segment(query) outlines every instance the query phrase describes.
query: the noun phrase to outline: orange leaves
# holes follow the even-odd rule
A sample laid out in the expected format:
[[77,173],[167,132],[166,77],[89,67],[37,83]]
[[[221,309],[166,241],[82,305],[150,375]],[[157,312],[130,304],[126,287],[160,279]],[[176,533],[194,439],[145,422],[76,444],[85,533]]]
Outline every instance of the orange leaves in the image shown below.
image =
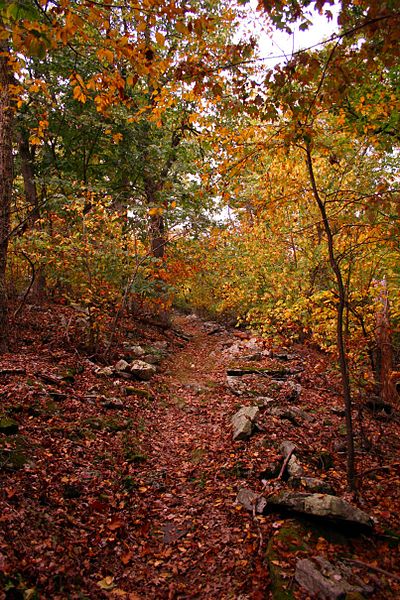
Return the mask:
[[86,102],[87,95],[86,90],[86,86],[81,76],[77,73],[73,73],[70,77],[70,81],[73,87],[73,97],[78,101],[84,103]]
[[158,45],[160,46],[164,46],[165,44],[165,36],[159,32],[156,32],[155,37]]
[[176,31],[180,33],[184,36],[189,36],[190,34],[190,32],[188,28],[184,23],[183,21],[177,21],[176,25],[175,26]]
[[96,53],[99,60],[104,60],[104,61],[109,63],[113,63],[114,59],[114,54],[111,50],[104,48],[100,48]]

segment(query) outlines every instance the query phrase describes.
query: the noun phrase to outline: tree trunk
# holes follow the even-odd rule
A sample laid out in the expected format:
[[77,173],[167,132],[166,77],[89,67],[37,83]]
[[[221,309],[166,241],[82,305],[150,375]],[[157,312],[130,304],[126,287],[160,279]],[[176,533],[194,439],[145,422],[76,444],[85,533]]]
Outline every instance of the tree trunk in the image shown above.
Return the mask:
[[[157,258],[163,258],[165,253],[165,247],[166,243],[164,221],[162,214],[152,214],[149,218],[149,225],[150,243],[152,255]],[[151,176],[146,174],[144,177],[144,183],[146,200],[149,207],[153,208],[158,206],[157,196],[158,194],[158,186],[152,181]]]
[[21,172],[23,177],[25,197],[27,205],[27,209],[30,215],[29,224],[32,226],[40,217],[35,179],[34,166],[33,157],[30,150],[28,137],[25,131],[21,131],[19,138],[19,152],[21,163]]
[[[34,158],[29,146],[28,134],[24,130],[20,132],[19,143],[19,152],[21,164],[21,171],[24,183],[25,197],[28,211],[30,216],[27,222],[27,228],[36,228],[41,229],[41,225],[36,222],[41,218],[35,178]],[[32,296],[39,300],[43,296],[46,286],[46,279],[43,271],[43,267],[39,267],[35,273],[34,280],[31,285],[32,291]]]
[[162,215],[152,215],[150,220],[151,242],[152,253],[154,257],[163,259],[165,252],[165,246],[166,242],[164,232],[164,220]]
[[307,165],[314,197],[318,206],[322,219],[324,229],[327,238],[330,264],[335,276],[338,290],[339,300],[336,317],[336,340],[338,352],[345,408],[346,435],[347,449],[347,482],[349,490],[355,490],[355,468],[354,445],[354,436],[352,418],[352,403],[350,381],[344,338],[344,311],[346,304],[346,293],[342,275],[339,264],[335,254],[334,239],[325,206],[320,196],[317,185],[314,172],[310,147],[308,144],[306,149],[307,159]]
[[[0,179],[1,183],[0,188],[0,352],[6,352],[8,348],[8,305],[6,279],[8,240],[10,229],[10,210],[12,194],[13,176],[13,161],[12,146],[13,124],[14,117],[13,112],[13,100],[10,87],[13,80],[13,75],[9,60],[7,40],[0,40]],[[0,18],[0,26],[4,25]]]
[[389,305],[387,283],[385,279],[377,283],[379,287],[377,300],[376,325],[375,333],[376,343],[376,359],[375,363],[376,369],[376,377],[379,387],[380,398],[386,404],[391,404],[397,400],[397,394],[395,384],[391,378],[393,370],[393,346],[392,342],[389,315]]

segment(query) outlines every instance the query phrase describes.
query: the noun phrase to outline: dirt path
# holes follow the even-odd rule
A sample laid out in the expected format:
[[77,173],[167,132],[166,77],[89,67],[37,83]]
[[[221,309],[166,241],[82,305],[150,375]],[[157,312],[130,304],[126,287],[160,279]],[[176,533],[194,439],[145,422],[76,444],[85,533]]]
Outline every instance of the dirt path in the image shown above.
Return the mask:
[[168,362],[166,374],[160,378],[160,386],[166,390],[162,397],[163,412],[158,411],[149,431],[151,442],[150,455],[146,470],[152,495],[146,518],[151,527],[151,533],[146,542],[146,566],[145,585],[150,587],[147,597],[164,598],[195,598],[236,599],[255,598],[268,588],[268,578],[257,555],[258,535],[247,516],[239,516],[234,502],[237,491],[230,473],[235,463],[231,438],[230,417],[239,400],[226,390],[225,379],[226,357],[222,354],[223,347],[233,339],[225,334],[208,335],[199,321],[186,321],[183,325],[185,332],[193,335],[193,339]]

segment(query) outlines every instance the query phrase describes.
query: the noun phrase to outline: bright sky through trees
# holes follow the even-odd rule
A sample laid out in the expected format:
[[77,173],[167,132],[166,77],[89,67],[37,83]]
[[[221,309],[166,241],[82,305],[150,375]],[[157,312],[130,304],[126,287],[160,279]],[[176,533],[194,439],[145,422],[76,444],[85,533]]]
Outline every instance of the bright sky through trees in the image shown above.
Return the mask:
[[260,55],[263,59],[267,59],[267,66],[271,67],[275,61],[276,63],[284,61],[285,57],[289,57],[293,52],[311,47],[330,38],[338,29],[337,19],[338,11],[337,5],[333,5],[330,9],[333,16],[332,20],[328,21],[325,15],[320,15],[317,11],[310,10],[309,17],[310,22],[309,29],[303,31],[299,29],[300,23],[293,27],[293,34],[289,34],[282,31],[275,30],[272,32],[268,30],[263,15],[257,9],[257,0],[252,0],[247,6],[249,19],[246,30],[256,36],[259,44]]

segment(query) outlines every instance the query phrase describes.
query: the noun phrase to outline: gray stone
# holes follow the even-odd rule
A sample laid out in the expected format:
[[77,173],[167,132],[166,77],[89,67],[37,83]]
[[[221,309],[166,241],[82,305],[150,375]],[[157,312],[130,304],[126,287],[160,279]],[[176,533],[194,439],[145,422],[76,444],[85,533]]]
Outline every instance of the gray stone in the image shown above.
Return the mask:
[[289,486],[290,484],[293,489],[302,488],[311,492],[316,492],[320,493],[333,494],[333,489],[329,483],[319,478],[299,476],[300,477],[293,476],[288,479]]
[[124,402],[120,399],[115,397],[111,397],[103,402],[102,405],[107,409],[123,409],[125,405]]
[[123,359],[120,359],[115,365],[115,367],[114,367],[117,372],[128,372],[130,366],[128,362]]
[[373,526],[373,522],[371,518],[368,514],[340,498],[327,494],[300,492],[284,492],[269,499],[269,504],[297,512],[336,521],[346,522],[353,525],[369,528]]
[[167,341],[155,341],[153,344],[153,346],[159,350],[163,350],[166,351],[169,345]]
[[243,407],[238,411],[234,415],[231,420],[233,428],[233,437],[234,441],[241,440],[245,440],[249,438],[252,434],[254,430],[256,420],[259,414],[259,410],[258,406],[250,406],[248,407]]
[[258,514],[262,514],[267,505],[267,500],[263,497],[258,495],[252,491],[245,488],[239,490],[236,500],[236,503],[241,505],[250,512],[254,511]]
[[163,354],[159,353],[148,353],[150,354],[145,354],[142,358],[143,361],[154,365],[159,365],[164,357]]
[[155,366],[148,363],[140,360],[135,360],[130,365],[130,372],[133,377],[137,379],[147,381],[151,379],[156,372]]
[[280,447],[280,451],[282,454],[285,459],[289,454],[291,454],[296,449],[296,445],[292,442],[287,440],[285,440],[281,443]]
[[[359,578],[355,578],[350,569],[343,565],[337,565],[335,566],[323,557],[317,556],[313,560],[307,559],[299,559],[296,564],[295,579],[311,596],[320,598],[326,600],[338,600],[342,599],[348,594],[370,594],[374,591],[370,586],[366,586]],[[352,579],[357,579],[357,584],[351,583]]]
[[289,402],[296,402],[300,397],[302,390],[302,386],[299,384],[292,381],[287,382],[287,393],[286,400]]
[[113,367],[109,366],[102,368],[97,367],[95,370],[95,374],[101,377],[108,377],[113,376],[115,372]]
[[145,352],[144,348],[139,345],[132,345],[126,348],[127,352],[128,351],[132,354],[137,357],[140,357],[144,355],[146,353]]
[[263,353],[261,352],[255,352],[255,353],[244,355],[241,357],[243,360],[254,361],[261,361],[263,357]]
[[227,376],[227,385],[231,392],[236,395],[239,396],[243,395],[243,394],[245,390],[245,386],[237,377],[231,376]]
[[288,473],[290,477],[301,477],[303,474],[303,469],[300,463],[295,455],[292,455],[289,460],[286,468]]

